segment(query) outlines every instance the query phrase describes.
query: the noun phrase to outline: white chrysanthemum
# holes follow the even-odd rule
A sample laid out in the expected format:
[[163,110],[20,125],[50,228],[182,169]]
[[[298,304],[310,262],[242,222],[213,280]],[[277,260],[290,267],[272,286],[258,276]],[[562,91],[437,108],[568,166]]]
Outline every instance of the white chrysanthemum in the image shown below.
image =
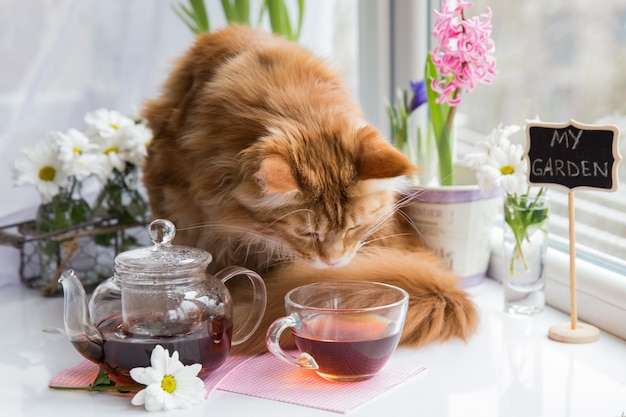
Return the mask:
[[151,367],[131,369],[130,375],[136,382],[146,385],[146,388],[138,392],[130,402],[134,405],[144,405],[147,411],[169,410],[179,408],[187,408],[200,402],[206,397],[206,391],[203,381],[196,376],[201,369],[200,363],[186,366],[179,361],[178,352],[174,351],[170,358],[169,352],[160,345],[156,345],[151,354]]
[[489,158],[486,159],[484,164],[478,169],[476,173],[479,185],[483,193],[488,193],[494,188],[501,188],[505,193],[512,194],[521,194],[525,193],[528,186],[526,178],[527,165],[523,157],[523,149],[521,145],[513,144],[506,146],[491,147]]
[[94,139],[97,143],[99,147],[99,152],[103,158],[105,178],[109,176],[114,169],[118,170],[120,172],[124,172],[129,157],[125,148],[125,138],[121,131],[116,132],[116,134],[103,138],[98,138]]
[[141,166],[147,154],[147,148],[152,139],[152,131],[142,123],[134,125],[128,126],[121,130],[121,134],[124,138],[123,152],[127,161],[137,166]]
[[69,129],[67,133],[57,132],[51,132],[48,137],[58,146],[58,157],[63,163],[64,169],[69,176],[74,176],[79,182],[94,174],[100,176],[105,168],[103,165],[103,159],[98,155],[99,147],[95,143],[91,142],[87,136],[81,132],[75,129]]
[[43,203],[48,203],[58,194],[61,188],[67,187],[69,182],[67,173],[64,171],[62,162],[58,157],[58,150],[54,143],[50,141],[37,142],[33,148],[23,149],[23,157],[17,159],[14,164],[15,176],[15,182],[17,186],[30,185],[35,187],[40,194]]
[[81,155],[73,161],[71,167],[67,167],[69,173],[75,176],[78,181],[82,181],[88,177],[93,175],[102,180],[106,179],[111,174],[111,168],[106,157],[106,155],[98,153],[90,153]]
[[100,109],[93,112],[87,113],[84,118],[86,125],[86,133],[89,137],[94,138],[98,137],[105,139],[115,135],[123,128],[130,125],[134,125],[134,121],[130,118],[123,115],[117,111],[104,109]]
[[478,152],[469,154],[466,156],[466,160],[471,168],[478,171],[487,161],[490,157],[491,149],[495,147],[509,147],[511,143],[510,136],[520,130],[520,126],[516,125],[511,125],[505,126],[499,125],[497,128],[493,129],[491,133],[487,136],[486,140],[478,142],[476,145]]

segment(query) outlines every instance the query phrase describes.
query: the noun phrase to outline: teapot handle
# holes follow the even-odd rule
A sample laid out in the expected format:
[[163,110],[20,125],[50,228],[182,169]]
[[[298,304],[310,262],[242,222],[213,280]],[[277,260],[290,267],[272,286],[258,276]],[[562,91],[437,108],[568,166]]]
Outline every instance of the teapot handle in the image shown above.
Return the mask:
[[246,275],[250,281],[253,287],[252,300],[249,312],[244,322],[233,329],[233,332],[231,345],[238,345],[248,340],[258,328],[264,315],[267,301],[266,288],[263,280],[260,275],[253,271],[242,267],[235,266],[231,266],[225,268],[217,273],[216,276],[224,284],[233,277],[240,275]]

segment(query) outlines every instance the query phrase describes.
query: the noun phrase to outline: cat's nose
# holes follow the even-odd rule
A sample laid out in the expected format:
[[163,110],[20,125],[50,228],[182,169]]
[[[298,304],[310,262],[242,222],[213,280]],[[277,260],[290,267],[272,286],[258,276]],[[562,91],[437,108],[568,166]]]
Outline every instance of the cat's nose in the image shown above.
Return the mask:
[[348,264],[352,258],[352,256],[345,254],[343,256],[336,258],[332,258],[324,259],[323,261],[328,267],[332,267],[335,268],[344,266]]
[[324,263],[330,267],[335,267],[341,264],[342,260],[340,259],[327,259],[329,260],[324,260]]

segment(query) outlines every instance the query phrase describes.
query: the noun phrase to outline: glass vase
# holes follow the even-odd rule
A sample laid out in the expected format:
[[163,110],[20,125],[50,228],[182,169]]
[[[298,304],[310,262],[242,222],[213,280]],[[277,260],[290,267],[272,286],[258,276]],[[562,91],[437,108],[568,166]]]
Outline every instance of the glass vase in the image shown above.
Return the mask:
[[111,218],[116,219],[119,223],[126,224],[138,222],[145,222],[147,219],[147,203],[141,194],[138,189],[139,179],[139,173],[137,167],[131,164],[127,164],[126,169],[122,172],[114,170],[103,186],[103,187],[96,199],[95,208],[95,213],[99,216],[105,219]]
[[[122,172],[115,169],[104,185],[96,199],[95,212],[100,218],[124,225],[143,224],[148,220],[148,206],[144,198],[138,189],[139,181],[139,171],[135,165],[127,164],[126,169]],[[102,235],[98,236],[98,244],[105,247],[115,244],[119,251],[124,251],[139,244],[133,234],[124,229],[118,234]],[[116,243],[113,239],[119,239]]]
[[87,226],[91,220],[91,210],[87,202],[81,197],[79,192],[64,190],[52,198],[52,202],[44,203],[39,206],[36,214],[35,225],[38,236],[36,244],[37,249],[36,268],[39,274],[35,282],[30,283],[34,286],[40,287],[45,294],[52,295],[58,293],[59,287],[57,281],[62,271],[66,269],[74,269],[86,283],[95,278],[93,271],[97,261],[94,241],[92,236],[81,233]]
[[532,315],[542,312],[545,305],[545,297],[544,290],[545,284],[544,269],[548,240],[548,200],[544,193],[519,196],[506,196],[504,200],[504,213],[503,240],[504,268],[503,280],[505,307],[505,311],[515,314]]

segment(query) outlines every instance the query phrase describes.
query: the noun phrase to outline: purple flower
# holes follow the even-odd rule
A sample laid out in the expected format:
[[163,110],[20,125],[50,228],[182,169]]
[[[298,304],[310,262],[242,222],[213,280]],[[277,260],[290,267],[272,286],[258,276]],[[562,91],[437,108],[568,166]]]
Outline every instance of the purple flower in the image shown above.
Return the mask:
[[415,82],[411,81],[410,84],[411,89],[413,92],[413,97],[409,109],[409,113],[411,113],[423,104],[427,102],[427,93],[426,89],[425,80]]

